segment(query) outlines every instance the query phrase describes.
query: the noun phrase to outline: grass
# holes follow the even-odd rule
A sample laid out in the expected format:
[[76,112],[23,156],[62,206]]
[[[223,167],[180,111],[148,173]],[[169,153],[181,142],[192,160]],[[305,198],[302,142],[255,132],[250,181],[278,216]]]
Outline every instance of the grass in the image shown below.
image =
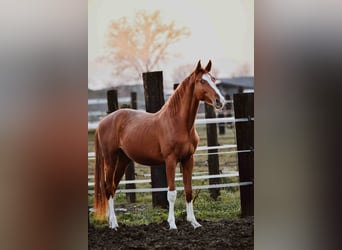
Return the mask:
[[[197,219],[208,220],[214,221],[229,218],[238,218],[240,215],[240,198],[239,187],[233,188],[221,188],[220,195],[216,201],[211,198],[209,190],[193,190],[194,195],[199,192],[197,197],[194,202],[194,211]],[[137,203],[128,203],[126,199],[126,194],[122,193],[117,193],[115,199],[116,215],[119,223],[130,225],[148,224],[154,222],[159,222],[167,220],[168,212],[166,209],[156,208],[152,208],[152,197],[151,193],[137,193]],[[237,154],[219,154],[220,171],[237,171]],[[175,206],[175,214],[176,220],[186,220],[186,213],[184,192],[180,191],[177,194],[177,198]],[[194,172],[208,172],[207,159],[207,155],[195,156]],[[218,135],[218,140],[220,145],[225,144],[235,144],[235,129],[226,129],[226,134],[222,135]],[[135,164],[136,179],[145,179],[144,174],[150,174],[150,168],[139,164]],[[205,125],[199,125],[197,129],[200,139],[199,146],[203,146],[207,145],[206,136],[206,129]],[[94,147],[93,141],[94,135],[94,130],[88,133],[88,152],[94,152]],[[97,227],[107,226],[107,222],[96,220],[91,212],[89,221]],[[205,185],[209,184],[207,179],[193,180],[193,185]],[[88,174],[93,174],[94,160],[88,160]],[[239,178],[221,178],[222,183],[236,182]],[[148,182],[144,184],[136,184],[136,188],[152,188]],[[93,196],[88,194],[88,205],[93,206]],[[183,186],[182,182],[176,182],[176,186]],[[225,149],[218,152],[224,152],[229,150]],[[206,153],[206,151],[200,151],[200,153]],[[178,167],[177,172],[180,172]]]
[[[240,199],[238,191],[227,188],[225,189],[221,189],[220,195],[216,201],[211,198],[208,190],[201,190],[194,202],[194,212],[197,219],[215,221],[229,218],[232,219],[239,218],[240,214]],[[152,206],[152,197],[150,193],[139,195],[136,203],[127,203],[126,200],[125,194],[120,193],[115,196],[115,206],[117,219],[120,224],[133,225],[149,224],[154,222],[158,223],[159,222],[166,221],[168,216],[168,209],[154,208]],[[178,191],[175,206],[175,214],[176,220],[186,220],[186,213],[185,200],[183,192]],[[102,227],[107,226],[107,222],[97,220],[92,213],[90,216],[90,223],[98,227]]]

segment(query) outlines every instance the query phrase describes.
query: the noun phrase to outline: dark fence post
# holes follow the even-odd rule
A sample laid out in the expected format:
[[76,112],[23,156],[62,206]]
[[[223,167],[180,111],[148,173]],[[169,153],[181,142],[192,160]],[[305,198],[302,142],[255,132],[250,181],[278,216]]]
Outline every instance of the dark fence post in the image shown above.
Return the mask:
[[137,92],[131,92],[131,108],[136,110],[137,108]]
[[[156,72],[149,72],[143,73],[143,82],[145,94],[145,99],[146,111],[152,113],[158,112],[164,104],[163,82],[163,78],[162,71],[158,71]],[[163,165],[155,166],[151,166],[151,172],[152,188],[162,188],[167,187],[166,171],[165,164]],[[164,192],[152,192],[152,199],[153,207],[159,206],[157,207],[167,208],[168,206],[167,196],[167,192],[163,191]],[[142,146],[148,146],[147,144]]]
[[[208,165],[209,175],[214,175],[219,174],[219,160],[217,152],[218,152],[218,149],[208,149]],[[207,134],[207,144],[209,147],[212,146],[218,146],[217,128],[217,124],[206,124]],[[214,109],[211,105],[205,104],[205,118],[216,118],[216,114]],[[210,190],[210,195],[215,201],[220,194],[220,189],[218,188],[213,188],[208,190]],[[213,179],[209,179],[209,185],[215,184],[219,184],[221,179],[217,178],[211,178]]]
[[[125,177],[127,181],[130,180],[135,180],[135,166],[133,161],[130,161],[128,165],[125,173]],[[136,92],[131,92],[131,108],[133,109],[137,109],[137,96]],[[126,193],[126,197],[127,201],[132,203],[136,202],[136,193]],[[126,184],[126,189],[136,189],[136,184],[134,183],[130,183],[132,184]]]
[[[221,135],[225,134],[225,129],[226,123],[222,122],[218,124],[219,128],[219,134]],[[224,114],[221,110],[221,112],[219,112],[218,117],[220,118],[224,118]]]
[[[250,118],[254,118],[254,93],[242,93],[240,94],[234,94],[234,111],[236,119],[241,118],[248,118],[248,122],[236,122],[235,126],[236,128],[237,150],[251,150],[251,152],[246,152],[238,153],[238,157],[239,175],[240,182],[254,182],[254,121]],[[240,190],[241,208],[242,217],[250,216],[254,216],[254,185],[249,185],[245,186],[240,186]]]
[[119,109],[118,102],[118,98],[117,91],[116,89],[112,89],[107,91],[107,108],[108,106],[107,114],[109,114]]

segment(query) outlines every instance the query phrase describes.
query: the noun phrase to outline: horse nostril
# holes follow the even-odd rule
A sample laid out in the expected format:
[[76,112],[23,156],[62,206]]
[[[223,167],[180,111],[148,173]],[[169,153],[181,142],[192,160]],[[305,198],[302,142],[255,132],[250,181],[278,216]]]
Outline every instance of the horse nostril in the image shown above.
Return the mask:
[[215,106],[218,110],[219,109],[223,107],[222,101],[221,103],[220,99],[215,99]]

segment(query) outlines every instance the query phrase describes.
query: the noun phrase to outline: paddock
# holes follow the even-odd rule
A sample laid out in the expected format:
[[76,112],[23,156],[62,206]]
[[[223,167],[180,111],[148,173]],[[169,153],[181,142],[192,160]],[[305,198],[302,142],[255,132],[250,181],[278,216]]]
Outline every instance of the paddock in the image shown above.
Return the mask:
[[[148,225],[128,225],[119,221],[119,228],[118,232],[111,231],[105,227],[98,227],[90,223],[88,232],[90,249],[109,249],[113,246],[125,248],[139,247],[146,248],[143,244],[153,244],[157,247],[154,243],[170,242],[170,238],[174,239],[175,245],[163,245],[173,248],[185,249],[190,249],[190,245],[184,245],[184,237],[194,237],[191,246],[200,249],[208,248],[208,242],[213,242],[218,247],[240,249],[253,249],[253,214],[251,210],[254,201],[250,199],[246,209],[243,213],[243,198],[239,196],[240,214],[234,218],[225,218],[218,221],[213,221],[198,219],[204,227],[194,231],[186,222],[185,217],[175,217],[179,227],[177,233],[168,232],[167,221],[153,222]],[[222,141],[220,136],[218,145],[205,145],[211,135],[202,136],[202,142],[195,153],[195,166],[192,179],[195,184],[193,185],[194,193],[198,193],[202,190],[234,190],[239,192],[241,196],[250,197],[254,182],[254,175],[249,169],[246,177],[246,170],[241,170],[240,162],[253,158],[254,150],[254,144],[242,142],[237,137],[239,124],[247,124],[254,126],[254,111],[249,110],[250,114],[240,116],[219,118],[213,117],[209,118],[204,114],[197,117],[206,116],[206,119],[195,119],[197,129],[208,132],[208,126],[214,126],[217,132],[217,124],[230,124],[230,130],[228,129],[226,135],[229,139]],[[122,179],[116,194],[136,194],[138,199],[140,194],[166,193],[167,187],[153,188],[149,166],[142,166],[135,163],[134,179]],[[118,201],[116,213],[128,214],[134,210],[135,205],[126,202],[122,207]],[[212,155],[219,159],[218,173],[210,173],[209,165]],[[181,171],[180,168],[176,174],[177,190],[178,194],[182,194],[184,189],[181,181]],[[93,176],[89,170],[88,183],[88,198],[93,194]],[[94,157],[93,150],[88,151],[88,160],[91,166]],[[249,187],[247,196],[240,191],[245,187]],[[88,130],[96,129],[96,124],[88,124]],[[137,242],[142,237],[147,239],[142,242]],[[129,184],[136,186],[133,188],[127,188]],[[91,203],[88,211],[92,212]],[[223,159],[229,156],[229,161]],[[212,179],[218,182],[213,184]],[[253,167],[253,162],[248,164]],[[214,228],[216,233],[211,233]],[[221,227],[218,233],[217,227]]]
[[[197,147],[196,153],[194,154],[196,162],[192,180],[203,180],[228,178],[237,180],[239,179],[238,154],[250,154],[254,152],[253,148],[237,150],[238,146],[236,143],[236,133],[235,124],[242,123],[254,122],[254,118],[249,117],[245,118],[225,117],[223,118],[197,119],[196,118],[195,123],[198,131],[204,131],[200,137],[204,142],[211,134],[203,136],[203,133],[206,133],[203,126],[210,124],[217,126],[217,124],[225,124],[226,127],[229,123],[232,129],[222,136],[219,136],[220,141],[220,145],[212,146],[204,145],[205,141],[202,145]],[[122,180],[116,193],[149,193],[167,191],[167,187],[161,188],[153,188],[140,185],[141,187],[130,189],[123,186],[127,184],[151,184],[153,179],[145,177],[151,177],[149,166],[135,165],[135,169],[139,170],[135,172],[134,180]],[[220,184],[202,185],[195,185],[192,189],[212,189],[253,185],[253,181],[234,182],[224,183],[220,181]],[[208,155],[216,155],[219,159],[219,174],[212,174],[208,175]],[[88,182],[89,194],[93,193],[94,182],[93,181],[94,175],[90,174],[88,177]],[[176,175],[176,180],[179,184],[176,191],[183,191],[182,183],[180,182],[182,173],[179,171]],[[97,123],[92,123],[87,126],[90,131],[95,129],[97,127]],[[88,152],[88,160],[93,161],[95,156],[94,152]],[[205,114],[201,114],[197,115],[202,118]],[[230,144],[226,144],[227,140]],[[228,154],[230,158],[226,158]]]

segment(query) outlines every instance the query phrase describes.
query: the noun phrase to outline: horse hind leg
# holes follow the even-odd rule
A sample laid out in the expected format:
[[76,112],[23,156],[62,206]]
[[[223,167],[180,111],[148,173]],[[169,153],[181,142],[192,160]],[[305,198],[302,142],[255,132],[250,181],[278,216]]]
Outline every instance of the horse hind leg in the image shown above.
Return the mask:
[[182,162],[183,170],[183,181],[186,200],[187,221],[189,221],[195,229],[202,226],[197,222],[197,221],[195,217],[193,208],[192,189],[192,179],[193,161],[193,156],[192,156],[186,161]]
[[122,161],[119,152],[119,150],[118,150],[106,155],[105,156],[105,166],[106,172],[105,189],[106,197],[108,201],[108,206],[107,215],[109,224],[109,228],[117,230],[118,226],[117,219],[115,214],[114,205],[115,192],[117,188],[118,183],[117,179],[118,173],[121,173],[121,169]]
[[117,219],[115,214],[114,205],[114,199],[116,190],[119,183],[119,182],[124,174],[127,166],[130,160],[129,158],[124,155],[121,151],[117,151],[113,156],[107,169],[106,176],[109,178],[106,178],[106,193],[108,201],[108,215],[109,227],[113,229],[117,230],[118,226]]
[[117,221],[114,210],[114,198],[115,192],[113,182],[113,178],[115,170],[115,168],[117,160],[115,156],[111,157],[108,157],[105,161],[105,189],[106,197],[108,201],[108,206],[107,215],[109,224],[109,228],[115,229],[116,230],[118,226]]
[[128,165],[131,160],[131,159],[127,157],[125,153],[121,150],[119,150],[117,154],[117,163],[116,168],[114,174],[114,189],[115,187],[114,193],[121,180],[126,171]]

